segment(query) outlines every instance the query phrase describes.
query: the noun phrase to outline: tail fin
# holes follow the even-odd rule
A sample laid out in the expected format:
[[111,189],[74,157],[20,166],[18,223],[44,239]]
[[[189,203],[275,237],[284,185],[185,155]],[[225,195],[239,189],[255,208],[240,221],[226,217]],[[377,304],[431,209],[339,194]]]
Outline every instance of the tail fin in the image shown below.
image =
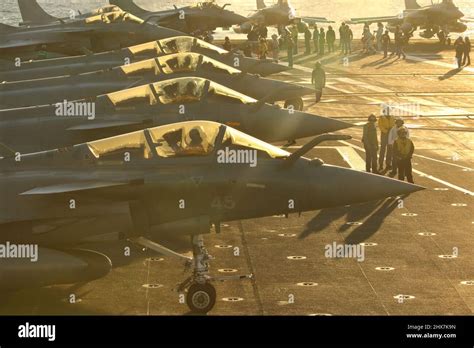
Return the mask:
[[417,2],[417,0],[405,0],[405,6],[407,10],[419,9],[421,7]]
[[45,24],[53,22],[58,21],[58,18],[54,17],[43,10],[36,0],[18,0],[18,3],[22,18],[23,22],[22,24]]
[[145,16],[151,14],[151,12],[147,11],[135,4],[133,0],[109,0],[110,5],[115,5],[121,8],[123,11],[128,12],[139,17]]
[[264,0],[257,0],[257,9],[259,10],[263,9],[267,7]]

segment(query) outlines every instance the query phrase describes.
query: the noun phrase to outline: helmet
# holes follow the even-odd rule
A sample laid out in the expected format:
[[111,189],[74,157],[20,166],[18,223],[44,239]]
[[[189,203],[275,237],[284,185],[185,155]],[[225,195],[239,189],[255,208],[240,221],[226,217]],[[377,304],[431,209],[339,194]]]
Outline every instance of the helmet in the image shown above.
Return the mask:
[[405,127],[401,127],[398,131],[398,136],[403,137],[408,135],[408,129]]
[[396,125],[400,127],[404,125],[404,120],[401,118],[397,118],[395,121]]

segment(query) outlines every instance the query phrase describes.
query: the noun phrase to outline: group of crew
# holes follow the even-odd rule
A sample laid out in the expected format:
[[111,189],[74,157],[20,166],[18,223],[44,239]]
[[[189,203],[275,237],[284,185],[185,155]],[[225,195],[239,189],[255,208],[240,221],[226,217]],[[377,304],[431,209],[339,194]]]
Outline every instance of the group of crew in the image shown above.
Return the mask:
[[[376,115],[372,114],[368,117],[368,122],[364,125],[362,141],[363,142],[366,155],[366,171],[372,173],[380,175],[388,172],[391,177],[398,175],[398,179],[402,181],[406,180],[411,183],[414,183],[412,171],[412,159],[415,149],[413,141],[410,138],[410,134],[408,128],[406,127],[402,118],[395,118],[391,115],[387,107],[377,121]],[[380,141],[377,133],[380,132]]]
[[[272,58],[275,62],[279,62],[280,50],[286,47],[288,64],[292,68],[294,64],[294,57],[298,52],[298,35],[302,28],[295,24],[291,27],[280,29],[280,35],[273,34],[270,40],[267,39],[268,31],[264,26],[253,27],[248,36],[248,41],[243,50],[244,55],[251,57],[256,50],[259,59]],[[410,39],[410,34],[404,32],[398,25],[394,30],[394,37],[392,42],[389,30],[385,30],[383,23],[377,23],[377,30],[372,33],[368,24],[365,25],[361,41],[363,54],[375,54],[382,51],[385,59],[389,57],[389,50],[391,49],[390,57],[395,56],[406,59],[405,47]],[[305,46],[305,56],[315,52],[319,59],[324,56],[327,48],[327,52],[331,53],[335,51],[336,33],[331,25],[326,30],[315,25],[313,32],[305,24],[304,28]],[[471,46],[469,38],[459,37],[454,44],[458,68],[471,64],[470,56]],[[326,74],[319,60],[315,65],[312,75],[312,83],[316,91],[316,104],[321,100],[326,81]],[[339,29],[340,44],[339,48],[342,55],[352,54],[353,33],[349,25],[343,22]],[[232,51],[232,46],[229,37],[226,37],[223,46],[225,50]],[[310,47],[313,40],[314,50]],[[382,143],[382,149],[386,148]]]
[[465,37],[464,41],[463,39],[464,38],[460,37],[455,41],[454,46],[456,54],[456,59],[458,67],[458,69],[460,69],[464,66],[469,66],[471,63],[470,53],[471,51],[471,43],[469,37]]

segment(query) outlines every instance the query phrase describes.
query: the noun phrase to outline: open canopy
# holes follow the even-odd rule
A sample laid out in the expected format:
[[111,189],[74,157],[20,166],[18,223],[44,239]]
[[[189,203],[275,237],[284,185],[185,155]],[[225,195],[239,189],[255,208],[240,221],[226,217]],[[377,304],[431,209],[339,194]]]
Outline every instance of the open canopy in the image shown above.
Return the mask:
[[92,11],[91,14],[94,15],[98,15],[106,13],[115,12],[122,12],[122,11],[119,6],[113,5],[108,5],[101,7]]
[[194,48],[198,48],[205,49],[218,54],[226,54],[229,52],[217,46],[208,43],[202,40],[188,36],[179,36],[177,37],[169,38],[157,41],[150,42],[130,47],[128,49],[134,56],[147,55],[154,52],[158,56],[171,54],[192,52]]
[[181,104],[186,103],[199,102],[207,98],[214,98],[225,103],[231,103],[252,104],[257,102],[256,100],[229,88],[208,80],[202,78],[192,77],[183,77],[159,82],[129,89],[109,94],[105,96],[113,105],[115,109],[124,108],[135,108],[161,104],[165,105],[170,104]]
[[143,20],[127,12],[120,10],[113,10],[111,11],[106,11],[90,17],[86,18],[85,21],[86,24],[102,23],[111,24],[109,23],[128,22],[132,22],[142,24]]
[[[87,143],[86,145],[95,159],[103,161],[113,161],[122,160],[127,152],[133,160],[137,158],[147,160],[158,158],[199,157],[211,155],[216,147],[229,147],[241,149],[252,149],[257,151],[260,156],[265,156],[269,158],[283,158],[288,157],[289,153],[234,129],[217,123],[205,121],[191,121],[158,127]],[[219,136],[223,131],[223,137]]]
[[229,75],[236,75],[241,74],[241,71],[208,57],[195,53],[179,53],[142,61],[132,64],[119,67],[126,76],[135,76],[150,73],[155,75],[194,72],[201,68],[216,73],[221,73]]
[[196,4],[189,6],[192,8],[202,8],[200,9],[207,8],[220,8],[218,9],[222,8],[216,4],[214,0],[208,0],[210,1],[197,2]]

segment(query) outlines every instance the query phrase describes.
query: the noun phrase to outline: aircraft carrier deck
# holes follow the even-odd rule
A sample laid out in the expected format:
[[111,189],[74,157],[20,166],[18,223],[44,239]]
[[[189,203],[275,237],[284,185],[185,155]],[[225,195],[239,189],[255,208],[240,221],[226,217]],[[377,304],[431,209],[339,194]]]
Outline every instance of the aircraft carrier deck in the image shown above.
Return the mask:
[[[474,308],[474,67],[454,70],[454,52],[427,41],[416,41],[409,46],[407,61],[392,58],[383,60],[381,55],[362,56],[357,52],[345,60],[337,53],[322,59],[328,74],[328,83],[322,103],[315,105],[312,96],[305,101],[310,112],[363,124],[370,113],[380,114],[382,103],[389,103],[403,114],[416,147],[414,162],[415,182],[428,188],[409,197],[397,198],[361,205],[281,217],[277,216],[225,224],[221,234],[205,235],[206,246],[215,259],[211,264],[213,274],[254,274],[254,279],[216,283],[218,301],[210,315],[473,315]],[[21,291],[12,295],[0,310],[0,314],[188,315],[188,308],[173,289],[186,277],[182,263],[169,258],[144,252],[144,257],[114,270],[105,278],[86,284]],[[343,132],[354,136],[352,141],[325,144],[308,155],[321,158],[327,163],[364,170],[364,154],[361,150],[361,126]],[[365,244],[365,260],[361,263],[352,258],[325,258],[325,246],[334,243]],[[275,77],[308,86],[315,55],[296,57],[296,70]],[[189,251],[188,239],[166,240],[166,245],[182,252]],[[70,294],[75,294],[77,302],[71,303]]]

